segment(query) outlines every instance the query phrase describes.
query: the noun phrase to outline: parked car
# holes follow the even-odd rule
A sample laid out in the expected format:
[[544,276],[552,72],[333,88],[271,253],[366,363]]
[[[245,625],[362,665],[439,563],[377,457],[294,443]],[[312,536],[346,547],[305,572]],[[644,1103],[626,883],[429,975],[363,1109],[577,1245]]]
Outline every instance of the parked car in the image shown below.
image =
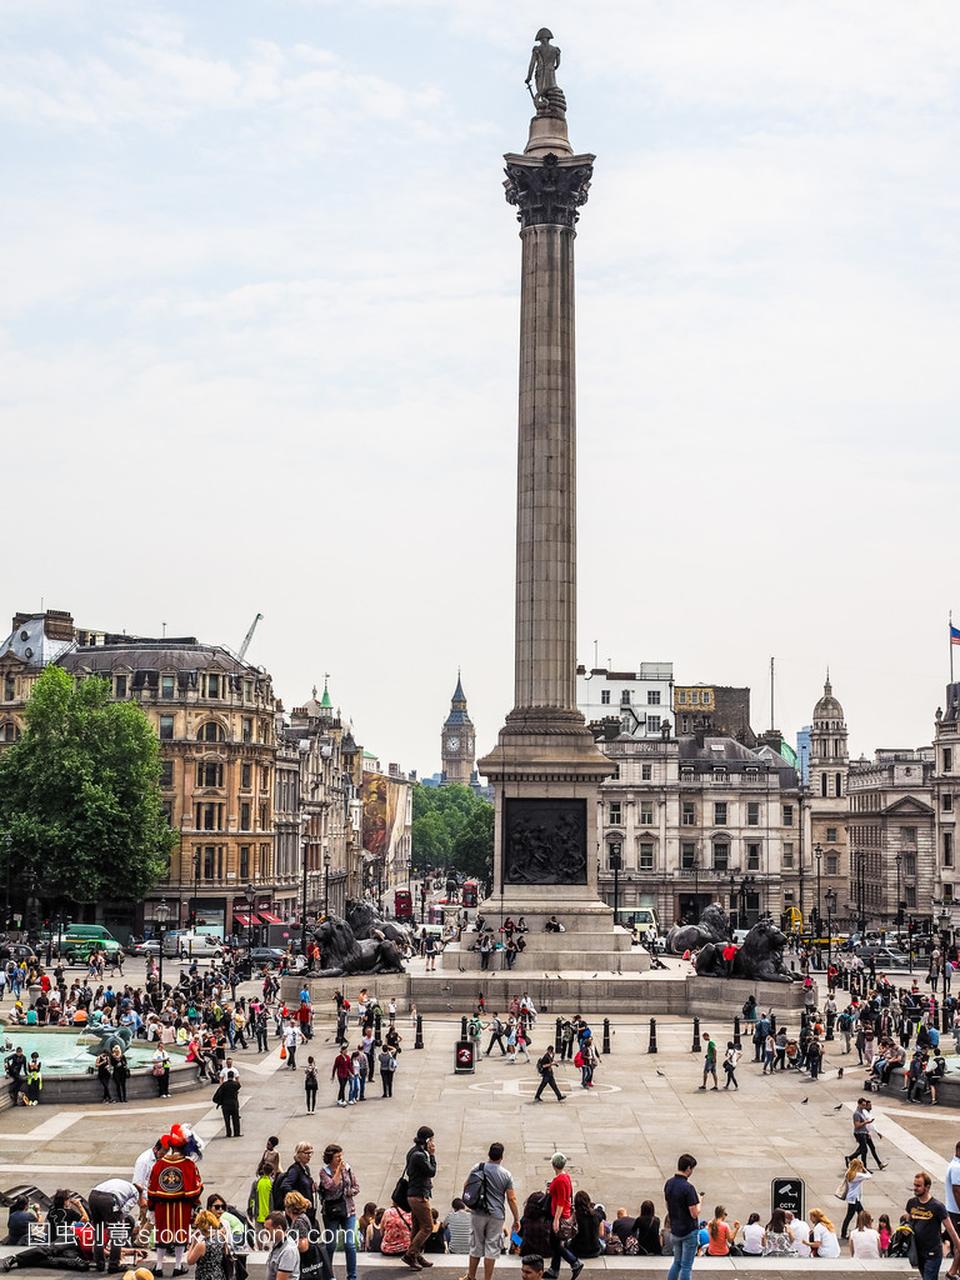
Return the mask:
[[855,954],[866,965],[872,960],[876,969],[905,969],[909,967],[909,958],[906,953],[893,950],[889,947],[874,945],[863,945],[855,949]]
[[185,959],[222,958],[224,949],[222,940],[212,935],[194,932],[179,932],[175,934],[165,934],[163,941],[164,956]]
[[135,956],[159,956],[160,952],[160,943],[158,939],[149,939],[142,941],[128,944],[125,949],[128,955]]
[[5,942],[0,945],[0,959],[5,961],[12,959],[17,961],[30,958],[37,955],[37,948],[25,943],[15,942]]
[[283,948],[275,947],[254,947],[249,950],[248,957],[254,967],[274,967],[278,965],[286,953]]

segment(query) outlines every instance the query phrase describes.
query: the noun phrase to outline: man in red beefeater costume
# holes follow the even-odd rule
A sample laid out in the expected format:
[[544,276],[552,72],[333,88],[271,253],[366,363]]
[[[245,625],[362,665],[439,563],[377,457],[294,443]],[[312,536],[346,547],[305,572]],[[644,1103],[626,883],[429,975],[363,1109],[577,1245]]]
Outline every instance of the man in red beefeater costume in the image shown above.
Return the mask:
[[201,1153],[200,1143],[189,1129],[179,1125],[172,1125],[170,1132],[160,1138],[161,1151],[151,1171],[148,1190],[148,1205],[154,1212],[157,1248],[155,1274],[162,1278],[166,1253],[172,1246],[174,1250],[174,1276],[187,1274],[184,1258],[192,1217],[203,1191],[203,1184],[196,1162]]

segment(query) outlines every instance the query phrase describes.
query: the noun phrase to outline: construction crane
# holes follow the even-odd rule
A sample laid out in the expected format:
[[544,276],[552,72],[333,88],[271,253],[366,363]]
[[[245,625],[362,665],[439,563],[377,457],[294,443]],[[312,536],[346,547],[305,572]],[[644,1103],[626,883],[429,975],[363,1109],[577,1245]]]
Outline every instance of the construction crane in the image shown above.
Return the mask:
[[258,624],[264,616],[258,612],[255,617],[243,641],[238,654],[238,659],[243,660],[253,637]]

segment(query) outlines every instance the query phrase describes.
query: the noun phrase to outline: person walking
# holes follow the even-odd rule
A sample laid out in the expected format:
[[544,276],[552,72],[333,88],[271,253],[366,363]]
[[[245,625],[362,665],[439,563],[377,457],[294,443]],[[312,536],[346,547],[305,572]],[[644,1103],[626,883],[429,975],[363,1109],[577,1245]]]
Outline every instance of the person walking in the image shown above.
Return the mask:
[[393,1098],[393,1083],[398,1064],[396,1053],[400,1053],[398,1048],[395,1052],[389,1045],[384,1044],[379,1055],[379,1066],[382,1088],[382,1098]]
[[845,1175],[845,1189],[846,1213],[841,1228],[840,1237],[841,1241],[847,1239],[849,1225],[863,1209],[862,1200],[862,1189],[864,1182],[873,1176],[867,1171],[860,1157],[854,1157],[850,1162]]
[[298,1044],[302,1041],[302,1035],[296,1022],[291,1020],[286,1025],[282,1033],[282,1042],[286,1049],[287,1057],[287,1070],[296,1070],[296,1052]]
[[[717,1066],[717,1050],[716,1043],[706,1031],[702,1036],[702,1042],[705,1053],[702,1085],[698,1087],[699,1091],[706,1091],[708,1075],[713,1079],[712,1091],[716,1091],[718,1087]],[[766,1063],[763,1070],[766,1071]]]
[[304,1070],[304,1087],[307,1115],[315,1112],[318,1087],[318,1073],[314,1057],[308,1055],[307,1064]]
[[228,1071],[227,1077],[218,1087],[213,1096],[214,1105],[221,1109],[224,1121],[226,1137],[240,1137],[240,1110],[239,1095],[241,1084],[234,1071]]
[[489,1027],[491,1033],[485,1056],[489,1056],[495,1044],[499,1046],[502,1056],[507,1056],[507,1051],[503,1040],[504,1032],[504,1027],[502,1022],[499,1017],[498,1013],[494,1012]]
[[567,1261],[571,1268],[572,1274],[571,1280],[576,1280],[584,1265],[571,1250],[570,1243],[576,1233],[576,1220],[573,1210],[572,1180],[565,1169],[568,1158],[560,1151],[554,1153],[551,1163],[555,1173],[547,1189],[550,1197],[552,1255],[550,1267],[544,1274],[544,1280],[558,1280],[561,1259]]
[[535,1102],[540,1102],[544,1090],[549,1087],[554,1093],[559,1102],[565,1101],[565,1096],[558,1087],[555,1076],[555,1052],[552,1045],[548,1045],[546,1050],[537,1063],[537,1068],[541,1078],[533,1100]]
[[878,1167],[881,1171],[886,1168],[886,1164],[880,1160],[873,1142],[873,1136],[870,1131],[872,1123],[872,1104],[870,1100],[864,1097],[860,1097],[857,1102],[857,1106],[853,1113],[853,1135],[856,1145],[855,1150],[845,1158],[848,1166],[855,1157],[859,1157],[866,1169],[867,1151],[871,1151]]
[[469,1259],[465,1280],[475,1280],[481,1257],[484,1264],[484,1280],[491,1280],[497,1260],[500,1255],[507,1205],[509,1205],[513,1220],[512,1232],[517,1232],[520,1222],[520,1213],[512,1176],[502,1164],[504,1149],[503,1143],[495,1142],[489,1146],[487,1161],[479,1164],[471,1170],[464,1187],[464,1196],[470,1198],[470,1238]]
[[345,1106],[349,1104],[346,1095],[349,1088],[353,1072],[352,1058],[342,1045],[334,1061],[331,1073],[331,1079],[337,1078],[338,1084],[337,1106]]
[[411,1269],[418,1270],[431,1265],[423,1256],[423,1247],[433,1230],[433,1222],[430,1199],[437,1170],[436,1150],[433,1130],[428,1126],[421,1126],[415,1135],[414,1144],[406,1155],[405,1170],[408,1186],[407,1194],[413,1226],[410,1246],[401,1259]]
[[737,1091],[739,1087],[736,1077],[736,1069],[742,1056],[741,1052],[736,1046],[735,1042],[731,1040],[728,1044],[724,1055],[723,1067],[726,1077],[724,1089],[729,1089],[732,1085]]
[[699,1242],[700,1197],[689,1179],[698,1162],[692,1155],[685,1153],[678,1158],[677,1173],[664,1184],[664,1195],[667,1216],[673,1241],[673,1262],[667,1274],[667,1280],[690,1280]]
[[[955,1258],[960,1251],[960,1237],[944,1204],[933,1197],[931,1192],[932,1182],[931,1175],[925,1171],[918,1171],[913,1180],[914,1194],[905,1206],[907,1216],[914,1235],[917,1257],[916,1265],[922,1280],[937,1280],[943,1259],[941,1239],[944,1230],[949,1237]],[[957,1275],[957,1269],[955,1261],[948,1274]]]

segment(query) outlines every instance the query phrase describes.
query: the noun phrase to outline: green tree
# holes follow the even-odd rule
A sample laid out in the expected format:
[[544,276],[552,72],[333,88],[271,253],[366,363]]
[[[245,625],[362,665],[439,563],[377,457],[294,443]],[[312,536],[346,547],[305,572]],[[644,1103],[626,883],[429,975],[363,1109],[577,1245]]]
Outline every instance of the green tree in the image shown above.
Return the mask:
[[50,666],[39,676],[25,711],[26,728],[20,740],[0,753],[0,861],[10,860],[9,874],[13,884],[47,899],[62,898],[91,902],[106,897],[140,898],[166,873],[170,852],[178,839],[165,820],[160,797],[160,757],[158,739],[142,709],[134,703],[111,701],[109,682],[95,677],[77,681],[60,667]]
[[468,787],[460,784],[441,787],[428,787],[418,783],[414,790],[412,836],[414,866],[418,869],[455,867],[470,876],[489,878],[492,863],[494,812],[491,804]]

